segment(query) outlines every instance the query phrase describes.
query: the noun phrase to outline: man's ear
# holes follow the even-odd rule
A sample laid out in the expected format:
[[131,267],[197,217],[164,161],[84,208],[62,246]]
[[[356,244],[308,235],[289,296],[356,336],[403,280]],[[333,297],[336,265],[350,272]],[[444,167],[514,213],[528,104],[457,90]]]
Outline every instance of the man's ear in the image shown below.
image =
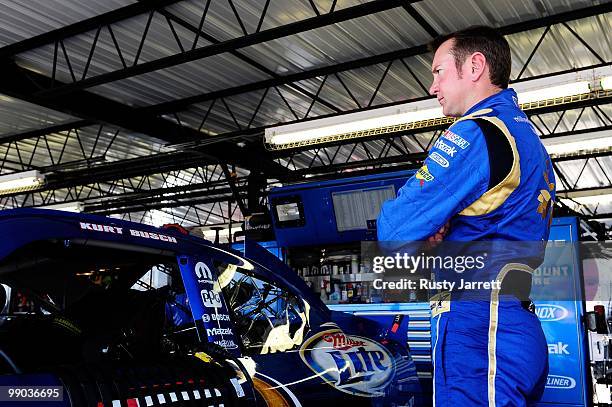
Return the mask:
[[487,63],[486,58],[483,54],[479,52],[474,52],[469,59],[470,63],[470,73],[472,81],[475,82],[479,80],[485,72],[487,68]]

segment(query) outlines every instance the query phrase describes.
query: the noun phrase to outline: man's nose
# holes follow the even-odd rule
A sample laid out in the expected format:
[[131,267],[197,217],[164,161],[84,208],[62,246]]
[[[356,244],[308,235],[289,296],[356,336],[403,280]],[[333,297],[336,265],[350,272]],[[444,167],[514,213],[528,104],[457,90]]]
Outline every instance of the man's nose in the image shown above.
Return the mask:
[[438,87],[436,81],[434,80],[431,85],[429,89],[429,91],[430,95],[436,95],[438,91]]

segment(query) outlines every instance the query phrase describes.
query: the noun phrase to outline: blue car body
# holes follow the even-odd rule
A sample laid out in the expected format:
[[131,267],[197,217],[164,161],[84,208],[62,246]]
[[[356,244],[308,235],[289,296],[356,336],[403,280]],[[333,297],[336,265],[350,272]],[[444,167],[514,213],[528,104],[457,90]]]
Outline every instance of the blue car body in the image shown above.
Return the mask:
[[[208,241],[171,230],[92,215],[30,209],[0,211],[0,282],[7,288],[13,285],[23,287],[26,293],[41,295],[47,286],[53,292],[56,284],[45,276],[45,266],[51,275],[63,266],[74,281],[74,288],[65,282],[63,306],[49,294],[44,298],[75,319],[58,312],[52,322],[74,332],[76,346],[82,346],[81,331],[75,321],[85,321],[83,326],[105,327],[103,333],[92,333],[87,346],[96,364],[143,364],[149,355],[154,358],[192,358],[179,362],[193,370],[192,360],[207,366],[210,378],[205,379],[218,387],[201,390],[201,399],[194,396],[194,383],[186,390],[182,379],[163,391],[152,380],[122,388],[121,380],[114,378],[111,394],[105,394],[100,384],[83,404],[67,390],[69,386],[63,376],[54,373],[54,361],[21,370],[7,348],[36,354],[36,349],[22,350],[15,343],[15,336],[5,345],[2,328],[13,326],[20,315],[4,315],[0,328],[0,348],[8,366],[0,377],[0,386],[63,386],[67,396],[62,400],[42,402],[44,406],[93,405],[161,405],[160,393],[165,404],[209,405],[206,395],[218,393],[218,404],[271,406],[330,405],[347,402],[359,405],[407,406],[420,404],[420,389],[415,367],[406,346],[407,318],[394,320],[393,329],[381,332],[368,321],[330,311],[303,281],[288,267],[255,243],[245,243],[244,254],[216,246]],[[131,284],[116,288],[121,277],[98,278],[93,290],[83,288],[107,268],[105,258],[115,266],[115,276],[126,266],[126,273],[135,273],[132,256],[154,263],[160,258],[169,263],[176,277],[173,289],[149,290],[164,300],[159,320],[148,308],[136,318],[162,322],[149,323],[141,347],[137,325],[112,332],[113,321],[105,321],[129,312],[130,300],[111,301],[117,308],[91,314],[83,304],[102,304],[88,299],[92,291],[104,298],[111,292],[129,291]],[[227,360],[237,373],[210,373],[221,366],[221,359]],[[80,355],[87,352],[67,352],[76,358],[75,365],[87,365]],[[46,331],[41,328],[40,337],[25,343],[43,344]],[[80,272],[76,264],[97,270]],[[36,321],[48,318],[49,311],[43,311]],[[20,356],[23,363],[32,364],[26,356]],[[35,326],[23,332],[38,332]]]

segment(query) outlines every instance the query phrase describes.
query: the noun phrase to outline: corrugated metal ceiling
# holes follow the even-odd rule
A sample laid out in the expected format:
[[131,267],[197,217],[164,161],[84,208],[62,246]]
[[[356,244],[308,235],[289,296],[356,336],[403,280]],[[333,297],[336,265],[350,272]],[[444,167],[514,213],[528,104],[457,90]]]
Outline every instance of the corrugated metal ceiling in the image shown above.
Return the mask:
[[[90,88],[92,92],[131,106],[142,107],[268,79],[267,70],[276,75],[285,75],[428,43],[431,37],[402,7],[240,49],[240,55],[226,53]],[[296,84],[301,90],[285,85],[269,91],[254,117],[252,113],[264,94],[263,89],[228,97],[212,106],[210,101],[195,104],[167,118],[202,131],[204,137],[233,131],[250,126],[261,127],[281,122],[335,113],[326,103],[344,111],[370,105],[374,106],[426,96],[423,86],[429,87],[431,56],[424,54],[394,62],[376,96],[372,96],[388,65],[384,63],[342,72],[328,78],[321,90],[322,77],[307,79]],[[151,61],[193,48],[195,35],[186,25],[199,26],[206,1],[185,0],[164,8],[176,18],[170,24],[165,15],[155,12],[147,29],[149,14],[144,14],[111,25],[119,52],[108,28],[101,28],[87,77],[95,76],[133,64],[143,32],[148,31],[137,61]],[[443,33],[475,24],[508,25],[594,5],[590,0],[535,0],[531,2],[466,0],[423,0],[412,5],[434,29]],[[0,47],[136,2],[125,0],[110,0],[102,2],[63,0],[52,3],[44,0],[14,1],[0,0]],[[13,162],[19,161],[19,155],[31,157],[35,166],[50,166],[62,150],[66,159],[76,160],[98,155],[111,140],[116,129],[106,125],[98,138],[98,125],[79,129],[79,139],[66,131],[48,137],[52,155],[36,146],[34,140],[18,142],[19,150],[0,144],[0,154]],[[555,25],[539,47],[522,77],[526,77],[600,63],[599,59],[564,26]],[[212,1],[202,28],[207,38],[198,35],[197,48],[237,37],[257,31],[264,1],[235,0],[236,12],[242,20],[242,27],[228,1]],[[0,101],[0,136],[22,132],[78,119],[69,115],[2,97]],[[97,30],[93,30],[63,41],[72,69],[71,73],[61,47],[58,51],[57,79],[67,83],[82,77]],[[612,12],[569,22],[569,26],[606,61],[612,60],[611,34]],[[107,162],[162,152],[164,142],[122,129],[106,153]],[[272,0],[261,25],[264,30],[315,17],[315,12],[307,0]],[[539,28],[507,36],[513,51],[512,78],[517,76],[545,29]],[[49,44],[18,55],[16,59],[20,65],[51,76],[55,45]],[[344,146],[336,154],[337,162],[368,157],[364,149]],[[578,187],[597,184],[602,172],[589,163]],[[405,145],[417,151],[430,140],[431,134],[402,137]],[[575,129],[595,127],[601,124],[596,113],[586,110]],[[312,150],[295,155],[292,161],[296,169],[307,167],[314,157]],[[566,113],[557,131],[571,131],[579,110]],[[580,172],[581,163],[564,163],[559,167],[571,177]],[[552,113],[541,117],[541,127],[553,127],[560,114]],[[338,10],[368,2],[353,0],[339,1],[334,6]],[[375,156],[384,146],[383,141],[368,141],[367,146]],[[321,14],[328,11],[333,1],[315,0]],[[303,91],[319,95],[316,104]],[[244,56],[264,68],[259,69],[246,62]],[[601,107],[610,118],[612,113],[609,105]],[[611,160],[600,160],[605,171]],[[409,68],[421,83],[413,78]]]

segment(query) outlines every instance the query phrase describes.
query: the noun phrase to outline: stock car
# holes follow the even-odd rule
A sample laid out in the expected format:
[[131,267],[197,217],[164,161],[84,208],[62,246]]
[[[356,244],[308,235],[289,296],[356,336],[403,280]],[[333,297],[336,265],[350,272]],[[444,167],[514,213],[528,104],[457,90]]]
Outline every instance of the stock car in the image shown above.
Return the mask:
[[333,313],[291,269],[255,243],[245,242],[242,254],[187,234],[177,228],[159,228],[100,216],[31,209],[0,211],[0,405],[82,406],[102,407],[170,405],[201,406],[323,406],[344,403],[373,406],[410,406],[418,404],[420,389],[415,366],[406,345],[407,319],[395,318],[393,329],[383,331],[352,315]]

